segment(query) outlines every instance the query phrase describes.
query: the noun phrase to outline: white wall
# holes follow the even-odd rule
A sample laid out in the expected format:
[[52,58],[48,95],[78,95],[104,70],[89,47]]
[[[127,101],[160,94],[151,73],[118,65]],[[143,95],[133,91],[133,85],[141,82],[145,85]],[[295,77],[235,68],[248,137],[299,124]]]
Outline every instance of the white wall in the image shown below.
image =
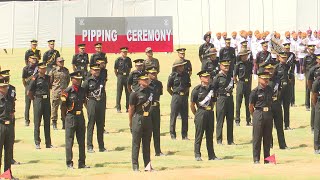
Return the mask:
[[73,47],[74,41],[74,17],[108,17],[112,16],[116,17],[127,16],[173,16],[174,24],[174,44],[200,44],[204,33],[210,30],[215,34],[217,32],[227,31],[230,37],[232,31],[249,30],[255,31],[257,29],[261,31],[266,30],[271,31],[275,30],[282,33],[288,30],[297,30],[318,29],[320,25],[319,18],[319,14],[320,0],[216,0],[77,0],[79,1],[51,2],[46,1],[24,2],[0,2],[0,16],[2,20],[0,31],[0,48],[15,48],[28,47],[31,39],[35,38],[39,40],[39,46],[43,47],[47,45],[47,40],[51,39],[55,39],[58,46]]

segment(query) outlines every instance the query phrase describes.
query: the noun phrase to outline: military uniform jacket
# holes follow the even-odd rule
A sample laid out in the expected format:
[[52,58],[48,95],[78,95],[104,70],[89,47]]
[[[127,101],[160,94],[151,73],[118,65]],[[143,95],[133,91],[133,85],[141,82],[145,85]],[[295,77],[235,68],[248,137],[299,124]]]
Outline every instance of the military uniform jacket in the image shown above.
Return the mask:
[[131,93],[129,99],[129,104],[135,106],[135,112],[133,113],[143,115],[144,112],[149,112],[151,105],[152,102],[151,102],[148,100],[151,95],[152,92],[150,88],[144,88],[144,89],[140,87],[140,88],[138,91],[134,92]]
[[201,70],[205,70],[210,73],[210,74],[212,78],[216,76],[219,73],[220,69],[218,59],[217,59],[213,61],[211,60],[209,60],[203,61]]
[[89,60],[88,55],[87,53],[77,53],[79,54],[75,54],[72,59],[72,63],[76,68],[77,71],[87,71],[87,65],[89,64]]
[[269,112],[271,109],[272,101],[273,91],[271,87],[270,86],[266,86],[264,89],[259,85],[251,91],[249,99],[249,103],[255,105],[253,106],[257,109],[263,110],[263,108],[267,108]]
[[91,76],[85,80],[82,85],[82,86],[84,89],[84,90],[86,97],[91,98],[95,98],[96,100],[100,100],[100,98],[105,96],[105,90],[104,92],[105,86],[104,88],[105,81],[102,80],[102,78],[98,77]]
[[269,80],[268,86],[272,89],[273,93],[272,98],[273,102],[277,101],[280,97],[281,88],[280,83],[280,79],[279,79],[274,76]]
[[188,60],[184,59],[185,62],[187,62],[184,66],[184,71],[188,73],[190,76],[190,74],[192,71],[192,66],[190,60]]
[[6,95],[0,93],[0,121],[13,121],[13,118],[12,113],[16,112],[15,111],[15,105],[16,95],[15,88],[13,88],[9,86],[9,89]]
[[274,71],[274,77],[279,79],[281,83],[281,87],[283,87],[287,85],[289,80],[289,78],[290,80],[293,76],[294,75],[289,72],[290,68],[291,67],[287,64],[282,64],[280,63],[276,65]]
[[160,71],[160,67],[159,60],[155,58],[150,59],[152,60],[145,59],[144,62],[145,69],[146,68],[151,67],[155,67],[159,73]]
[[67,68],[63,67],[55,66],[49,73],[50,78],[51,76],[52,90],[53,99],[60,99],[61,91],[62,90],[67,88],[69,84],[70,80],[69,71]]
[[37,60],[41,60],[41,51],[37,49],[33,50],[34,49],[30,49],[26,51],[25,54],[25,61],[28,61],[29,57],[31,56],[35,56],[39,59]]
[[296,65],[296,57],[294,53],[292,52],[287,52],[288,60],[287,58],[287,63],[290,67],[289,73],[290,72],[293,76],[294,74],[294,73]]
[[49,96],[51,87],[50,78],[50,76],[49,75],[45,75],[42,77],[40,77],[37,73],[31,80],[28,87],[28,90],[35,96],[47,95],[47,97]]
[[47,64],[49,66],[57,65],[56,64],[56,60],[59,56],[60,58],[60,54],[58,50],[52,49],[54,50],[49,50],[44,53],[43,58],[43,62]]
[[203,101],[209,93],[211,89],[209,86],[204,86],[200,84],[201,85],[197,85],[192,91],[191,96],[191,102],[197,103],[196,104],[198,109],[214,110],[213,109],[213,102],[217,101],[216,100],[216,99],[212,93],[211,97],[203,106],[199,105],[199,102]]
[[221,49],[219,53],[219,58],[222,59],[226,58],[231,60],[233,63],[235,60],[235,56],[236,58],[235,53],[235,49],[232,47],[225,47]]
[[130,58],[128,57],[124,58],[120,57],[115,60],[114,69],[117,69],[118,70],[118,74],[123,75],[129,75],[130,71],[129,71],[132,67],[132,62]]
[[234,71],[234,76],[238,76],[239,80],[242,81],[249,82],[250,78],[251,79],[253,64],[251,62],[245,61],[247,62],[239,61],[236,65]]
[[138,83],[138,76],[144,72],[142,71],[135,70],[133,71],[129,74],[127,85],[128,86],[132,86],[132,89],[133,91],[137,91],[140,87],[140,85]]
[[108,78],[108,73],[107,69],[101,69],[100,72],[99,78],[100,78],[102,82],[103,80],[103,85],[104,87]]
[[317,104],[318,102],[319,104],[320,96],[320,78],[319,77],[313,82],[311,92],[314,93],[318,94]]
[[320,72],[320,64],[318,64],[312,67],[311,68],[309,72],[309,75],[308,80],[314,81],[318,76],[319,78]]
[[191,83],[189,74],[186,72],[184,72],[180,74],[176,72],[172,72],[169,76],[167,86],[168,90],[171,87],[174,94],[181,94],[188,93],[189,91],[190,86],[191,88]]
[[308,54],[310,55],[306,55],[303,60],[303,66],[306,72],[310,70],[312,66],[316,65],[316,57],[313,53],[312,55]]
[[206,43],[202,44],[199,48],[199,57],[203,58],[202,59],[206,57],[207,54],[209,54],[209,50],[212,48],[214,48],[214,45],[211,43]]
[[25,79],[26,79],[26,82],[28,85],[33,75],[36,75],[38,72],[38,67],[36,65],[32,66],[33,65],[28,65],[24,67],[22,73],[22,78]]
[[62,93],[62,97],[65,97],[65,100],[62,100],[62,106],[66,106],[67,108],[68,113],[76,114],[78,110],[79,111],[82,111],[84,102],[85,102],[86,97],[85,96],[85,92],[83,88],[79,86],[76,90],[74,86],[68,86]]
[[230,91],[227,91],[226,88],[229,84],[231,80],[231,76],[229,72],[227,75],[226,75],[221,72],[213,79],[212,85],[213,91],[214,89],[215,94],[221,95],[225,95],[230,96],[232,94],[233,88],[233,86]]
[[95,64],[97,60],[97,59],[101,59],[105,61],[105,64],[109,63],[108,62],[106,53],[101,52],[97,52],[93,54],[92,55],[90,59],[90,65]]
[[161,81],[154,79],[156,80],[151,80],[150,85],[149,83],[149,88],[150,88],[153,94],[153,102],[159,102],[160,100],[160,96],[163,95],[163,86]]
[[256,62],[258,65],[264,62],[272,62],[272,60],[271,53],[268,51],[259,51],[256,56]]

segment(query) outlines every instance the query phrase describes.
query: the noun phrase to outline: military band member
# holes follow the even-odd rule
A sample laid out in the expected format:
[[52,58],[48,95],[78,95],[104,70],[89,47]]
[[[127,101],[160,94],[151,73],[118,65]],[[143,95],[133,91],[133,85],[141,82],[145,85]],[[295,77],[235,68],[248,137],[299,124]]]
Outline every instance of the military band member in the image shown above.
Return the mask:
[[93,46],[95,46],[95,51],[97,51],[93,54],[92,55],[90,59],[90,65],[96,64],[97,59],[103,59],[105,62],[106,65],[108,62],[106,53],[102,52],[102,43],[97,43]]
[[88,54],[85,51],[85,44],[78,44],[79,52],[80,53],[75,54],[72,59],[72,63],[73,71],[81,71],[83,77],[87,77],[88,69],[87,69],[89,62]]
[[[272,103],[272,98],[273,92],[272,88],[268,85],[270,77],[269,72],[265,72],[263,68],[259,68],[258,73],[259,78],[258,79],[259,83],[257,87],[253,89],[250,95],[249,106],[250,112],[252,116],[253,120],[253,141],[252,139],[253,147],[253,158],[254,164],[260,164],[261,143],[263,138],[263,144],[264,158],[270,157],[270,144],[271,140],[273,123],[272,120],[272,113],[271,109]],[[265,163],[269,163],[266,160]]]
[[287,64],[287,57],[288,59],[287,53],[283,52],[281,52],[277,55],[277,59],[279,62],[275,67],[274,74],[275,78],[281,79],[280,80],[280,85],[279,83],[280,89],[280,97],[279,99],[282,104],[283,108],[284,116],[284,122],[285,130],[291,130],[290,125],[290,99],[291,95],[290,91],[291,91],[289,84],[291,81],[293,72],[290,69],[290,65]]
[[135,64],[136,70],[131,71],[128,78],[127,87],[130,94],[133,90],[135,93],[135,91],[139,90],[140,86],[138,82],[138,77],[140,74],[144,73],[144,68],[143,64],[144,60],[142,59],[137,59],[133,61]]
[[[312,87],[312,85],[315,80],[320,76],[320,54],[316,54],[318,55],[314,55],[316,56],[316,60],[317,64],[315,66],[311,67],[310,71],[309,72],[308,83],[308,87],[311,91]],[[314,124],[315,112],[315,108],[311,103],[311,122],[310,120],[311,132],[315,131],[314,130]]]
[[[13,94],[8,92],[9,90],[8,86],[9,86],[8,82],[6,81],[4,77],[0,77],[0,145],[1,149],[0,154],[0,161],[1,163],[2,155],[2,148],[4,152],[4,172],[8,170],[10,170],[11,176],[12,176],[11,166],[11,162],[13,158],[14,126],[14,122],[13,124],[14,119],[15,103],[15,93]],[[12,179],[16,179],[13,177],[9,178]]]
[[307,84],[309,77],[310,70],[316,63],[316,57],[314,53],[315,49],[315,45],[311,45],[313,44],[309,45],[308,46],[307,51],[308,49],[308,55],[305,56],[303,60],[303,63],[302,72],[305,73],[305,78],[306,78],[305,82],[306,86],[305,102],[306,110],[309,111],[310,111],[310,89],[309,89]]
[[254,64],[255,65],[255,69],[258,69],[260,64],[266,62],[270,62],[272,61],[272,57],[270,52],[268,50],[268,41],[263,41],[260,43],[262,47],[262,51],[259,51],[256,55],[256,60]]
[[59,56],[60,58],[60,52],[58,50],[54,49],[55,47],[55,40],[49,40],[48,43],[49,50],[44,53],[43,57],[43,61],[47,67],[47,73],[49,73],[53,67],[54,66],[56,65],[56,60]]
[[90,153],[94,153],[93,146],[93,134],[94,126],[96,123],[97,133],[97,137],[99,148],[99,152],[107,152],[107,151],[104,145],[104,140],[103,133],[104,135],[105,113],[105,103],[104,99],[106,95],[104,89],[105,80],[100,77],[100,68],[98,64],[92,64],[94,65],[90,65],[91,71],[91,76],[84,81],[82,85],[83,89],[84,87],[85,94],[88,100],[87,101],[88,124],[87,127],[87,152]]
[[[56,61],[56,66],[52,68],[52,69],[49,73],[52,89],[51,94],[52,92],[51,100],[52,98],[51,114],[51,118],[53,129],[53,130],[57,130],[58,109],[61,103],[61,92],[68,87],[70,80],[69,74],[69,70],[65,67],[64,66],[64,61],[63,57],[58,57]],[[66,110],[61,109],[66,107],[61,106],[60,108],[61,110],[62,130],[63,129],[65,129],[65,114],[63,113],[62,112]]]
[[41,60],[41,52],[38,48],[37,50],[38,41],[36,40],[32,40],[30,41],[31,43],[31,48],[25,52],[25,62],[27,66],[29,63],[29,58],[30,56],[34,56],[38,58],[38,60]]
[[127,47],[124,47],[120,48],[121,53],[121,57],[118,57],[115,61],[114,68],[114,72],[117,78],[117,91],[116,104],[117,112],[121,112],[121,103],[120,105],[123,89],[125,90],[126,100],[126,111],[128,111],[129,96],[129,92],[127,86],[128,78],[130,71],[131,73],[132,64],[131,60],[127,55],[128,49]]
[[31,102],[31,100],[28,95],[27,92],[27,88],[30,82],[34,75],[36,75],[38,72],[38,68],[37,63],[38,65],[38,61],[37,57],[33,56],[30,56],[28,62],[29,60],[29,64],[23,68],[22,75],[22,81],[25,88],[25,108],[24,112],[25,122],[25,126],[29,126],[30,122],[29,114]]
[[204,132],[205,132],[206,136],[206,143],[208,155],[208,160],[221,160],[215,154],[213,146],[214,119],[214,105],[216,100],[213,90],[209,87],[209,83],[210,75],[207,71],[203,70],[196,74],[200,77],[201,84],[196,86],[192,91],[190,99],[191,101],[190,108],[192,112],[195,116],[195,133],[194,152],[196,161],[202,161],[201,154],[200,150]]
[[156,68],[158,73],[160,72],[160,67],[159,60],[153,57],[153,51],[151,47],[147,47],[145,50],[146,55],[147,57],[144,61],[144,68],[146,69],[150,67],[154,67]]
[[176,120],[179,113],[181,114],[182,124],[182,128],[181,132],[183,141],[184,140],[189,140],[188,137],[188,102],[189,88],[191,87],[191,83],[189,74],[184,70],[186,62],[182,59],[177,59],[173,64],[173,70],[174,70],[170,75],[168,79],[167,88],[167,90],[172,97],[171,102],[170,125],[170,131],[171,139],[175,140],[176,138],[176,130],[175,132],[176,124]]
[[34,116],[34,139],[36,147],[36,149],[40,149],[40,141],[41,143],[40,134],[40,129],[41,119],[43,116],[44,124],[45,140],[46,148],[53,148],[52,143],[51,145],[50,124],[51,109],[50,100],[50,88],[51,90],[50,76],[46,75],[46,67],[45,63],[39,63],[38,66],[38,74],[34,75],[30,82],[28,86],[28,95],[33,102]]
[[226,55],[225,59],[221,59],[219,60],[220,64],[220,71],[218,75],[213,79],[212,86],[214,92],[217,96],[217,106],[216,108],[217,114],[216,116],[217,120],[216,135],[217,143],[221,145],[222,145],[222,138],[223,140],[222,133],[224,121],[225,117],[226,118],[227,126],[227,137],[228,145],[235,145],[233,137],[233,127],[234,109],[234,105],[233,96],[232,94],[234,86],[231,73],[229,73],[229,69],[231,61]]
[[86,158],[85,151],[85,121],[83,113],[83,105],[86,100],[85,93],[84,89],[81,86],[82,75],[83,75],[81,71],[77,71],[70,74],[72,85],[63,90],[61,97],[62,104],[60,105],[64,108],[63,112],[66,116],[65,120],[66,122],[65,138],[66,148],[66,163],[67,167],[73,169],[73,154],[72,149],[74,142],[75,134],[77,138],[77,142],[79,146],[79,153],[78,168],[91,168],[88,166],[86,166],[85,159]]
[[209,51],[209,54],[207,54],[207,60],[203,60],[202,63],[202,68],[200,69],[207,71],[209,74],[210,72],[210,82],[212,82],[213,78],[218,74],[220,70],[219,67],[219,61],[217,57],[217,50],[215,48],[211,48]]
[[140,88],[138,91],[130,93],[129,108],[129,126],[131,130],[132,134],[132,165],[133,171],[139,171],[139,161],[138,163],[140,146],[142,140],[142,149],[144,164],[145,168],[150,162],[150,145],[153,127],[150,112],[150,108],[152,104],[153,98],[154,95],[149,87],[150,82],[147,74],[140,74],[138,78],[138,83],[140,84]]
[[[185,59],[185,54],[186,48],[180,48],[176,50],[178,54],[178,57],[179,59],[184,61],[185,62],[186,62],[184,66],[184,71],[188,73],[190,77],[192,74],[192,66],[190,60]],[[172,68],[172,73],[174,70],[174,68]]]
[[160,146],[160,124],[161,120],[160,109],[160,96],[163,95],[163,87],[162,82],[157,79],[157,76],[158,72],[156,68],[157,67],[149,67],[146,71],[150,80],[149,88],[151,89],[153,93],[153,97],[152,104],[150,108],[150,116],[152,121],[153,129],[153,137],[155,152],[155,156],[164,156],[166,155],[162,153]]
[[236,116],[235,120],[237,126],[240,126],[240,112],[242,101],[243,96],[245,100],[246,119],[246,123],[247,127],[252,125],[251,120],[249,108],[249,98],[251,90],[252,80],[252,73],[253,65],[251,61],[248,61],[248,57],[251,52],[245,49],[241,49],[243,50],[238,53],[240,61],[236,63],[236,65],[234,71],[234,80],[237,85],[236,98]]
[[201,63],[204,60],[202,59],[206,59],[207,53],[208,55],[210,49],[215,47],[214,46],[211,42],[210,44],[211,34],[211,32],[210,31],[205,34],[203,40],[204,38],[205,43],[200,46],[199,49],[199,58]]

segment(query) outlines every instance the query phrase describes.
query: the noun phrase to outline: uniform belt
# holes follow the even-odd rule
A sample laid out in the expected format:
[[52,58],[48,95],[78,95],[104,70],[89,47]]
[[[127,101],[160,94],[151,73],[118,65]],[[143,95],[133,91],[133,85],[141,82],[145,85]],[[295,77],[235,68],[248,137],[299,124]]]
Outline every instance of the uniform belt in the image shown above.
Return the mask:
[[135,114],[141,115],[145,117],[148,117],[150,113],[149,112],[145,112],[143,111],[141,112],[135,112]]
[[118,72],[118,75],[122,75],[127,76],[129,74],[125,72]]
[[243,78],[241,79],[238,80],[244,82],[249,82],[249,78]]
[[82,114],[82,110],[78,110],[78,111],[73,110],[71,111],[66,112],[69,114],[77,115],[81,115]]
[[282,81],[281,84],[281,86],[285,86],[289,84],[288,83],[287,81]]
[[232,93],[219,93],[219,96],[224,96],[228,97],[232,95]]
[[208,111],[213,111],[213,110],[212,106],[209,106],[205,107],[199,107],[199,109],[202,109]]
[[35,95],[35,97],[44,99],[48,99],[50,97],[46,94],[42,94],[44,95]]
[[265,112],[268,112],[272,109],[269,107],[255,107],[255,110],[257,110]]
[[159,106],[160,104],[160,102],[156,101],[154,102],[153,102],[151,106]]
[[11,124],[11,121],[9,120],[0,120],[0,124],[9,125]]
[[186,93],[184,92],[176,92],[172,94],[176,94],[182,96],[186,95]]

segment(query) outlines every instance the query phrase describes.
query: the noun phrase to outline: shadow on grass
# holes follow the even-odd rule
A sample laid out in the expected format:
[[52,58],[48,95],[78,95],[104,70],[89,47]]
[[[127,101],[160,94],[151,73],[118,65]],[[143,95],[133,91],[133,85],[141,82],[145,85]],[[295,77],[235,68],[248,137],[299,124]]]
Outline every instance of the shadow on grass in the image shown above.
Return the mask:
[[171,132],[162,132],[164,133],[160,133],[160,136],[165,136]]
[[26,176],[26,179],[40,179],[41,177],[41,179],[45,176],[39,175],[29,175],[31,176]]
[[110,165],[118,165],[131,164],[131,162],[106,162],[102,163],[98,163],[93,166],[99,168],[100,167],[104,167]]
[[22,141],[22,140],[17,139],[13,141],[15,142],[13,143],[18,143]]
[[252,139],[251,141],[237,144],[238,145],[247,145],[252,144]]
[[65,146],[67,145],[64,144],[60,145],[60,147],[67,147]]
[[129,146],[124,146],[120,147],[117,147],[113,150],[116,151],[124,151],[124,150],[129,148]]
[[224,160],[233,159],[234,159],[235,156],[225,156],[221,158]]
[[194,169],[202,168],[203,168],[203,167],[195,165],[192,165],[188,166],[183,166],[169,167],[171,168],[167,167],[162,167],[156,168],[156,171],[163,171],[168,170],[183,169],[191,169],[196,168]]
[[130,132],[130,129],[128,128],[123,128],[121,129],[120,129],[116,131],[112,132],[108,132],[108,133],[113,134],[125,132],[128,131],[126,132]]
[[30,160],[32,161],[28,161],[27,163],[21,163],[24,164],[32,164],[39,163],[41,161],[39,160]]
[[298,146],[291,147],[291,149],[296,149],[308,147],[309,146],[305,144],[301,144]]
[[180,151],[169,151],[165,154],[168,156],[174,155],[178,152]]
[[307,125],[303,126],[299,126],[298,128],[295,129],[303,129],[309,126]]
[[15,120],[22,119],[24,119],[23,115],[22,117],[15,117]]

